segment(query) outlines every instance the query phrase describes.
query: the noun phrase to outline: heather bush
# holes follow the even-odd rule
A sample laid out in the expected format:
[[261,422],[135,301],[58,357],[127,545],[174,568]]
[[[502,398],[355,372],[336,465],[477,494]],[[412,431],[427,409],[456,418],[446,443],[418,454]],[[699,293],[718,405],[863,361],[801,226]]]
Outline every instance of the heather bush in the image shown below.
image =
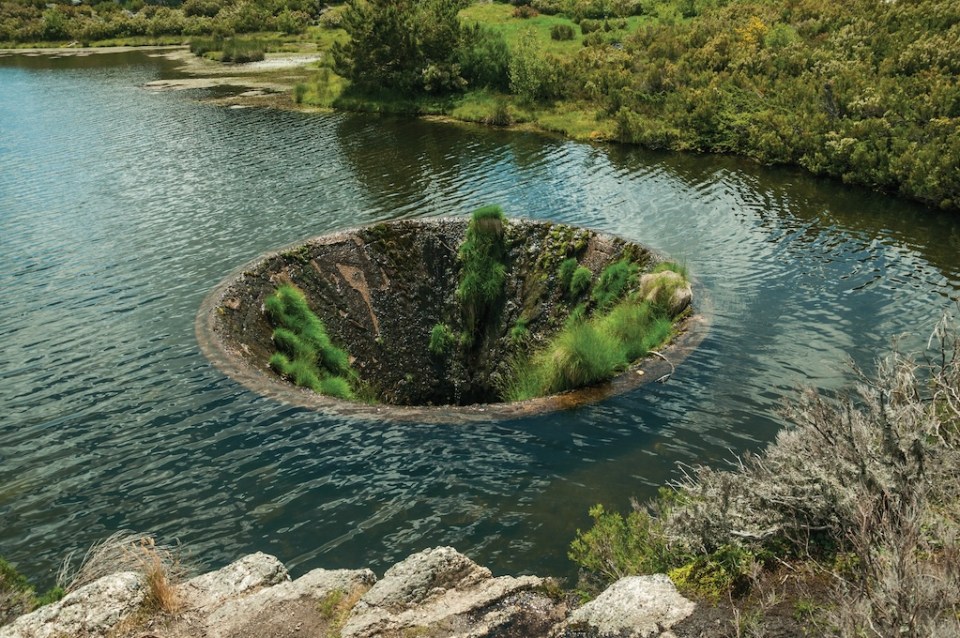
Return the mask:
[[[836,584],[823,623],[834,636],[955,636],[960,629],[960,521],[956,515],[960,497],[960,340],[941,321],[931,342],[937,345],[923,360],[897,352],[879,361],[873,376],[858,371],[859,381],[853,391],[828,397],[814,390],[805,391],[784,409],[790,424],[763,453],[742,455],[734,471],[698,467],[688,470],[680,481],[650,504],[637,505],[630,516],[594,511],[594,528],[578,534],[569,554],[584,570],[584,583],[595,588],[622,574],[664,570],[690,590],[737,588],[750,557],[773,554],[780,561],[805,561]],[[667,558],[654,566],[646,557],[653,555]]]

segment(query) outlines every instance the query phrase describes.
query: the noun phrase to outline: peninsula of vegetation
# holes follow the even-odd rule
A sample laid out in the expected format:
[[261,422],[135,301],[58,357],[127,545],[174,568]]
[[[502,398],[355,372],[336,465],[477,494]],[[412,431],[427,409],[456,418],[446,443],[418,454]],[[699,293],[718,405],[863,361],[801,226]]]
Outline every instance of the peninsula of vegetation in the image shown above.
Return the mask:
[[196,52],[226,61],[256,60],[269,51],[314,51],[324,55],[319,67],[304,74],[291,96],[303,106],[399,113],[430,114],[497,125],[526,124],[585,140],[611,140],[665,149],[738,154],[766,164],[795,164],[819,174],[897,194],[948,210],[960,209],[960,8],[953,0],[827,2],[823,0],[764,2],[753,0],[515,0],[514,4],[468,3],[463,0],[350,0],[344,4],[322,5],[314,0],[188,0],[183,3],[114,2],[49,4],[39,1],[9,0],[0,4],[0,45],[190,44]]

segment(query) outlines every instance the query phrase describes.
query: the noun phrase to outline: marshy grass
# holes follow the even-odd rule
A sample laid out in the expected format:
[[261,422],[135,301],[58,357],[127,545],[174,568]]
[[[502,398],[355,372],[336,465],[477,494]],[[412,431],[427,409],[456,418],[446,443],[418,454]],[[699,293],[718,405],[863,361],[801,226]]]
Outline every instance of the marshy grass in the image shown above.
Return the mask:
[[311,389],[319,393],[343,399],[354,399],[351,381],[357,377],[351,368],[348,354],[332,343],[321,320],[312,312],[302,292],[291,284],[283,284],[271,295],[266,298],[264,305],[267,314],[275,327],[272,337],[277,350],[269,360],[270,367],[299,386]]
[[194,38],[190,40],[190,52],[198,56],[205,56],[209,54],[223,62],[243,63],[263,60],[269,45],[266,41],[258,38],[242,38],[236,37],[224,38],[219,36]]

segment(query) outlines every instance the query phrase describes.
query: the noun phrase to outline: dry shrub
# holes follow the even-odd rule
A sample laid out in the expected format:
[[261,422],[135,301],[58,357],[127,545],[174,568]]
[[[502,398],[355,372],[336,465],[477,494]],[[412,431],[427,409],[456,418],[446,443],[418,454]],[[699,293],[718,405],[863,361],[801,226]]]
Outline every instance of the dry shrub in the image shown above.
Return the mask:
[[189,573],[182,559],[181,546],[158,545],[152,536],[127,530],[120,530],[89,548],[75,570],[72,566],[73,555],[68,555],[61,566],[57,583],[69,593],[103,577],[120,572],[131,571],[139,573],[147,590],[144,604],[149,610],[176,613],[183,606],[175,587]]
[[733,545],[817,560],[838,584],[828,620],[829,630],[839,636],[896,636],[923,637],[960,635],[960,358],[960,340],[944,320],[935,331],[927,357],[921,360],[897,352],[879,362],[875,376],[860,373],[855,392],[828,398],[810,389],[784,410],[791,424],[763,454],[742,456],[737,471],[718,471],[703,467],[692,469],[678,485],[670,506],[654,510],[657,526],[672,549],[697,555]]

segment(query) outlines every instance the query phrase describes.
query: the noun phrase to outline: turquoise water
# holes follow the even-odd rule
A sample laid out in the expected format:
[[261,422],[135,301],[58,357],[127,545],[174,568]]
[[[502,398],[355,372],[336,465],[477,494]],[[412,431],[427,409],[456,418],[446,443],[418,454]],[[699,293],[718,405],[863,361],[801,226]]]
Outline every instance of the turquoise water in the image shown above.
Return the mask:
[[[165,543],[177,540],[212,567],[258,549],[275,554],[297,573],[316,566],[382,568],[418,549],[451,544],[496,571],[574,577],[565,549],[596,501],[622,510],[677,475],[677,463],[726,463],[738,451],[760,449],[784,425],[776,409],[803,384],[836,389],[850,382],[846,359],[867,365],[901,334],[904,348],[922,347],[934,323],[960,296],[960,221],[899,200],[783,169],[767,169],[733,158],[667,154],[570,142],[546,136],[402,119],[226,109],[201,103],[204,92],[150,92],[142,84],[175,74],[167,62],[139,52],[78,58],[0,57],[0,532],[0,553],[43,582],[50,582],[62,556],[124,527],[153,532]],[[258,397],[219,373],[200,355],[193,333],[194,315],[207,292],[237,266],[266,251],[302,238],[379,220],[464,214],[488,202],[500,202],[511,215],[568,222],[634,238],[685,262],[713,303],[711,333],[668,384],[648,386],[593,406],[528,419],[467,425],[398,423],[325,416]]]

